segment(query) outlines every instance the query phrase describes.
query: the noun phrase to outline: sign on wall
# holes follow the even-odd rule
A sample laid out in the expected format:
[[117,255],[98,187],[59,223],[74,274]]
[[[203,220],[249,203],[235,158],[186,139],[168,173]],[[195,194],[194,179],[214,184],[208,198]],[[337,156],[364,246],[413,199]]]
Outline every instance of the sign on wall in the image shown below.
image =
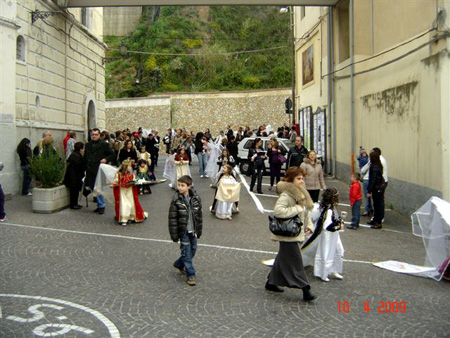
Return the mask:
[[314,149],[318,155],[322,158],[322,163],[326,163],[326,111],[318,107],[316,111],[314,112],[313,117],[313,139]]

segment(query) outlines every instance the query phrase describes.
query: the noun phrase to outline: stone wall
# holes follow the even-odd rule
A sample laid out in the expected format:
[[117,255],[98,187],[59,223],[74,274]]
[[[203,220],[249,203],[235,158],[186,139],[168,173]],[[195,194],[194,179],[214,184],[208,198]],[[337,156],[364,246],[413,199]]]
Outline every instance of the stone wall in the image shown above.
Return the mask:
[[107,100],[106,105],[106,129],[115,130],[127,128],[135,129],[141,126],[146,129],[155,128],[163,132],[169,127],[177,128],[181,127],[194,132],[209,128],[214,136],[230,124],[234,130],[238,127],[248,125],[253,128],[257,128],[261,124],[270,124],[276,128],[284,123],[289,123],[291,116],[286,114],[284,103],[286,98],[290,96],[292,89],[278,89],[274,90],[249,91],[218,93],[193,93],[175,94],[168,96],[156,96],[145,98],[121,100]]
[[109,131],[114,131],[121,130],[128,128],[135,131],[138,127],[142,127],[145,129],[155,129],[160,131],[160,135],[165,133],[165,131],[170,125],[170,97],[155,97],[152,98],[112,100],[108,100],[106,104],[106,129]]

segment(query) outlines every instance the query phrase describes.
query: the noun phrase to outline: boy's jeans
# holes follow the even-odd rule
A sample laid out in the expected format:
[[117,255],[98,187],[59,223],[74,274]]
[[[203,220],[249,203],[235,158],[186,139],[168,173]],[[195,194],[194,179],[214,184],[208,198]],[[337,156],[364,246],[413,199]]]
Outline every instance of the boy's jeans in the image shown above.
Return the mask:
[[180,246],[181,254],[180,258],[175,261],[173,265],[177,268],[181,270],[184,268],[186,269],[186,277],[195,277],[195,270],[193,266],[193,259],[196,253],[197,247],[197,238],[194,233],[188,233],[180,238]]
[[97,203],[97,207],[100,208],[105,208],[106,206],[105,199],[104,201],[104,196],[102,195],[98,195],[96,198]]
[[360,217],[360,209],[362,204],[362,200],[359,200],[355,202],[352,207],[352,215],[351,226],[355,227],[359,227]]

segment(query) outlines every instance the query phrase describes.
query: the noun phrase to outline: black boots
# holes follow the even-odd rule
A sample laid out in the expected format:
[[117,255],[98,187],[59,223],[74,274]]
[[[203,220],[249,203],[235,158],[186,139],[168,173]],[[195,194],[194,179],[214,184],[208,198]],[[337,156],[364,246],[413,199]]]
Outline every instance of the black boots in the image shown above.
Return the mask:
[[303,300],[307,302],[312,301],[317,298],[314,294],[310,292],[310,287],[309,285],[302,288],[303,294]]
[[275,285],[269,284],[269,283],[267,280],[265,287],[266,290],[274,292],[283,292],[285,291],[281,288]]

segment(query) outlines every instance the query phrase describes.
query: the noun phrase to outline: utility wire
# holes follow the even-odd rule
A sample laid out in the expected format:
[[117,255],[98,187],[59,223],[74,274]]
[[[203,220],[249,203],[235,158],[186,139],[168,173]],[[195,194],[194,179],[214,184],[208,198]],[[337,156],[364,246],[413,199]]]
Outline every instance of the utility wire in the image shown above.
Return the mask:
[[330,73],[326,74],[323,75],[322,78],[329,76],[348,68],[352,66],[353,65],[359,64],[373,59],[388,53],[407,44],[416,40],[436,29],[437,28],[431,28],[420,35],[413,38],[402,43],[398,45],[373,56],[348,64],[348,65],[334,71]]
[[[256,53],[273,50],[281,49],[290,47],[292,46],[286,45],[284,46],[271,47],[269,48],[252,50],[242,51],[231,52],[213,53],[164,53],[154,52],[132,51],[127,51],[127,53],[138,54],[152,55],[169,56],[202,56],[225,55],[234,55],[252,53]],[[119,51],[121,51],[120,50],[116,48],[112,48],[108,50]]]
[[[379,65],[366,70],[360,71],[353,74],[353,76],[355,76],[370,72],[386,66],[400,60],[429,45],[435,42],[436,42],[442,38],[446,38],[450,36],[449,32],[444,33],[446,34],[442,34],[438,36],[413,49],[406,53],[386,62]],[[335,78],[337,79],[343,79],[348,78],[351,76],[349,75],[345,75],[347,76],[341,76]]]

